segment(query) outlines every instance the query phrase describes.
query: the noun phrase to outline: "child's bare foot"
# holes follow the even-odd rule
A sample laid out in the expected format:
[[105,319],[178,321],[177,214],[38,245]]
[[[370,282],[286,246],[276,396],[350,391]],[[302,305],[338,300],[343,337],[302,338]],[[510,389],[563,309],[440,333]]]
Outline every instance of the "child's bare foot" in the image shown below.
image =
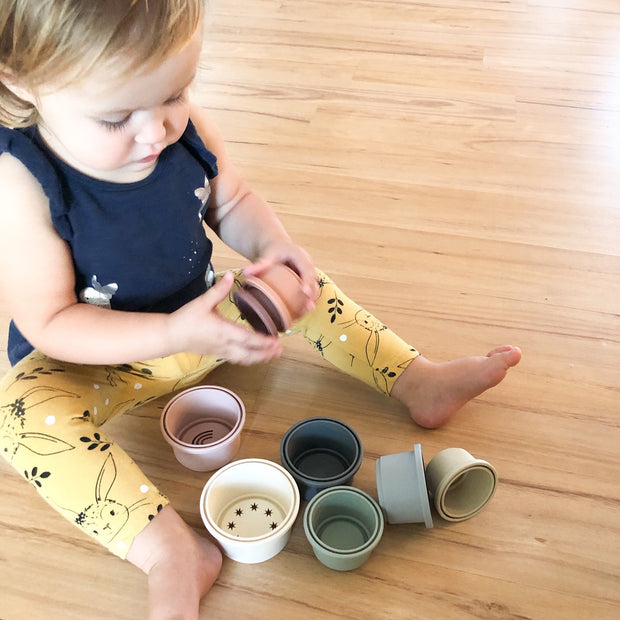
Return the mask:
[[188,526],[181,519],[171,506],[166,506],[134,540],[127,556],[128,560],[147,573],[149,593],[148,612],[148,620],[198,619],[200,600],[212,586],[221,569],[222,557],[218,548],[208,540],[199,536]]
[[521,356],[520,348],[506,345],[492,350],[485,356],[475,356],[456,359],[445,363],[434,363],[421,356],[413,360],[394,385],[391,394],[408,407],[412,419],[421,426],[428,428],[435,428],[442,425],[467,402],[478,395],[501,382],[509,369],[519,363]]

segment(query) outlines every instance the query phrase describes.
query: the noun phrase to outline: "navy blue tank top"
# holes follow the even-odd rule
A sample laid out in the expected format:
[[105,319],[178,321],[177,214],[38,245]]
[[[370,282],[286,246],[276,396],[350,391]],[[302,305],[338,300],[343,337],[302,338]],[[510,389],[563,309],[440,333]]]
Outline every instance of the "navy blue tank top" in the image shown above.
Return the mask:
[[[122,184],[99,180],[79,172],[54,155],[43,141],[36,127],[13,130],[0,126],[0,153],[8,152],[21,161],[38,180],[48,198],[52,220],[57,232],[69,245],[73,257],[77,295],[80,301],[120,310],[170,313],[207,290],[207,278],[212,252],[212,242],[207,238],[203,223],[210,193],[209,180],[217,175],[216,157],[205,146],[190,121],[181,139],[163,151],[153,172],[146,178],[138,182]],[[14,364],[34,349],[11,320],[8,348],[9,361]]]

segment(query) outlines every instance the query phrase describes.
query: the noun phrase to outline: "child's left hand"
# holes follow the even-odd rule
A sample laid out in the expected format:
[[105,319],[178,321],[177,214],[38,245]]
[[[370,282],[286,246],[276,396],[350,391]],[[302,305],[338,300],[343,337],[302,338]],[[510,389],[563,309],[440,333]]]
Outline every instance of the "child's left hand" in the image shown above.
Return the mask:
[[314,309],[319,290],[317,280],[316,270],[310,256],[306,250],[289,240],[281,240],[270,244],[257,260],[243,269],[244,274],[250,276],[258,276],[274,264],[279,263],[285,264],[295,271],[300,277],[302,282],[302,288],[307,297],[307,311]]

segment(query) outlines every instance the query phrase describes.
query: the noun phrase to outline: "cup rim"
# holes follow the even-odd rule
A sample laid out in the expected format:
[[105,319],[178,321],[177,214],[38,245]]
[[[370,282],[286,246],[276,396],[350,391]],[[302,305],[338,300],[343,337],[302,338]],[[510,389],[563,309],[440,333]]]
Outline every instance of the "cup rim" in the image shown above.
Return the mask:
[[[286,469],[274,462],[266,459],[254,458],[247,458],[231,462],[214,472],[203,488],[200,499],[200,510],[205,526],[209,525],[220,536],[230,541],[242,544],[262,541],[267,540],[287,531],[296,518],[299,510],[300,502],[300,494],[297,484],[290,474]],[[279,473],[283,474],[293,491],[293,499],[292,506],[285,518],[275,529],[259,536],[249,537],[232,536],[216,524],[209,513],[206,508],[206,501],[208,496],[214,485],[214,481],[224,473],[231,468],[254,463],[258,463],[270,466],[277,470]]]
[[239,308],[241,314],[254,330],[263,333],[274,336],[278,334],[278,328],[274,320],[263,305],[252,292],[257,289],[241,288],[233,293],[234,304]]
[[[343,421],[327,416],[316,416],[303,419],[297,422],[287,430],[282,439],[280,446],[280,456],[282,462],[292,475],[303,483],[309,483],[310,486],[317,487],[337,481],[349,479],[358,470],[361,465],[363,454],[363,446],[360,438],[354,429]],[[295,433],[305,426],[319,421],[324,422],[333,423],[346,431],[353,439],[356,446],[356,455],[351,464],[342,472],[333,476],[321,477],[313,476],[306,474],[295,466],[287,451],[288,443]]]
[[[374,499],[367,493],[355,487],[343,485],[326,488],[321,491],[311,499],[306,507],[303,518],[303,525],[306,533],[322,550],[339,557],[359,554],[370,549],[374,548],[381,538],[384,530],[384,519],[382,511],[380,507]],[[310,520],[313,513],[321,499],[336,492],[345,492],[362,496],[373,509],[377,517],[377,524],[369,538],[364,544],[349,550],[342,550],[331,546],[325,543],[318,536],[310,525]]]
[[[267,282],[257,277],[247,275],[245,283],[247,287],[256,289],[266,296],[269,301],[274,307],[276,311],[279,315],[279,319],[285,329],[289,328],[293,320],[289,309],[281,295]],[[267,312],[274,324],[276,323],[275,319]]]
[[[181,446],[187,450],[198,452],[217,447],[230,442],[237,434],[240,429],[244,424],[246,415],[244,403],[239,396],[229,389],[221,386],[213,385],[199,385],[183,390],[167,402],[162,412],[160,420],[160,425],[163,435],[171,445]],[[166,423],[167,414],[171,406],[189,393],[203,390],[213,390],[220,391],[232,397],[239,407],[239,414],[235,423],[228,433],[216,441],[206,444],[198,445],[182,441],[175,437],[169,430]]]

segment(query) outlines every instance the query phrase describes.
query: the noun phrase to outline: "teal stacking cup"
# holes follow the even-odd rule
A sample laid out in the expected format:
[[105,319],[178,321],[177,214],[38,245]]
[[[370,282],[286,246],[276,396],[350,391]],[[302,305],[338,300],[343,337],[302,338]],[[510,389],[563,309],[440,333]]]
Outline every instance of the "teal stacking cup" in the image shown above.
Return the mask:
[[363,453],[362,443],[358,435],[350,426],[339,420],[327,417],[312,417],[300,421],[287,430],[281,442],[280,451],[281,463],[291,474],[298,484],[303,500],[309,500],[322,490],[329,487],[349,485],[361,465]]
[[388,523],[392,524],[413,523],[424,523],[427,528],[433,528],[433,522],[428,493],[421,445],[416,443],[412,451],[382,456],[376,461],[376,479],[379,503],[383,510]]
[[367,561],[382,537],[384,526],[383,514],[378,504],[366,493],[356,488],[348,486],[337,486],[322,490],[311,499],[306,508],[303,520],[305,534],[318,560],[326,566],[336,571],[349,571],[357,568]]

